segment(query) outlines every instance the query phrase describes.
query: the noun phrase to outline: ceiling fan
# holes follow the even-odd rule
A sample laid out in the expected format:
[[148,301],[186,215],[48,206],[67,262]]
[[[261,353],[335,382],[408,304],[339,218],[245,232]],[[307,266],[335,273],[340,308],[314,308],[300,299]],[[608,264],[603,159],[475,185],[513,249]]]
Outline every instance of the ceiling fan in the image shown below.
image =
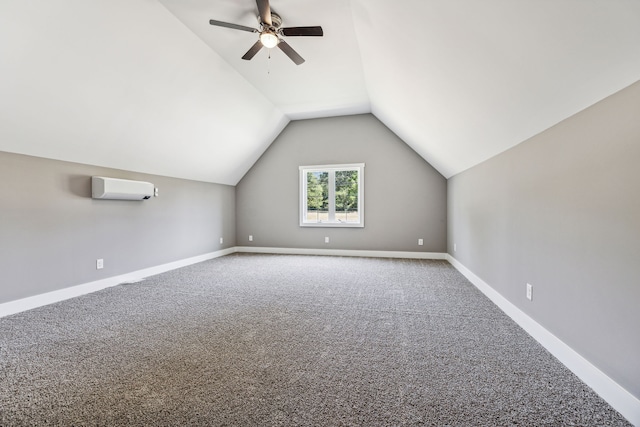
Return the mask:
[[271,11],[269,0],[256,0],[259,13],[260,28],[256,29],[241,25],[214,20],[208,21],[211,25],[246,31],[259,34],[259,39],[245,54],[241,59],[250,60],[264,47],[271,49],[276,46],[281,50],[297,65],[301,64],[306,61],[287,43],[280,37],[285,36],[323,36],[323,32],[322,27],[318,26],[296,27],[289,27],[281,28],[282,20],[279,15]]

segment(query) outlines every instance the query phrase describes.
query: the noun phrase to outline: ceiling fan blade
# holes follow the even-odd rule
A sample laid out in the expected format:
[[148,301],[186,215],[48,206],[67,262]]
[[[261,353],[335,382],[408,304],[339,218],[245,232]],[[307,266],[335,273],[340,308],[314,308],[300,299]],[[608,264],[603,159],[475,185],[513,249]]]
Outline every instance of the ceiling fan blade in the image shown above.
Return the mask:
[[289,45],[283,40],[279,41],[278,46],[296,65],[300,65],[306,61]]
[[296,27],[282,28],[281,33],[285,36],[323,36],[323,30],[321,26],[310,26],[306,27]]
[[260,18],[262,23],[270,26],[272,25],[271,12],[269,0],[256,0],[259,12]]
[[263,46],[260,40],[258,40],[245,54],[242,58],[242,59],[246,60],[250,60],[261,50]]
[[258,31],[259,30],[253,28],[236,24],[229,23],[215,20],[210,20],[209,22],[211,25],[223,27],[251,32],[257,33]]

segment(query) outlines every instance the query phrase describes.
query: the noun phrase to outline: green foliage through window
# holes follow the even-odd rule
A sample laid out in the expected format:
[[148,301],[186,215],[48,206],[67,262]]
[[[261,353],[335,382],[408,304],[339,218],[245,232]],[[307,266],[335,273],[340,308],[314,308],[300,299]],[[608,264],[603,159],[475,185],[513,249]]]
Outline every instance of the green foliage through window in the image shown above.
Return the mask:
[[328,182],[329,176],[328,172],[307,172],[307,208],[309,212],[315,211],[316,217],[316,221],[320,221],[320,212],[328,212],[329,203],[328,198]]
[[347,221],[349,212],[353,212],[358,210],[358,170],[351,170],[349,171],[335,171],[335,201],[336,217],[341,212],[344,221]]
[[300,167],[301,175],[301,225],[352,226],[363,226],[363,216],[362,207],[363,190],[362,185],[364,168],[363,164],[348,165]]

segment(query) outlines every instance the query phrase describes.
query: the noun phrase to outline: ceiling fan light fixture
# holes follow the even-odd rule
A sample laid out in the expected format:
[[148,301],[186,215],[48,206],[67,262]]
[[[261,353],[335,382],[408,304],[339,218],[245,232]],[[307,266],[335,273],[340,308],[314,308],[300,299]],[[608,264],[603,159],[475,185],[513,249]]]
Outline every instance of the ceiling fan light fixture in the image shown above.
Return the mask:
[[271,48],[276,47],[279,42],[279,40],[276,34],[270,31],[265,31],[260,34],[260,40],[263,46],[270,49]]

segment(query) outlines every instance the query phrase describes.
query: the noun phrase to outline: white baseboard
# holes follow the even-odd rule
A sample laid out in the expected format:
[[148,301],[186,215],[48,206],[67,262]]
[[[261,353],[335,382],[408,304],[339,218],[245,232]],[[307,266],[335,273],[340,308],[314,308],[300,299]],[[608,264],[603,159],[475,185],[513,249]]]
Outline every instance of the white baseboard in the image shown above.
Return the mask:
[[232,247],[226,249],[165,264],[74,286],[0,304],[0,317],[3,317],[50,304],[97,291],[123,283],[139,281],[143,278],[222,256],[238,252],[252,253],[323,255],[352,256],[394,258],[431,259],[446,259],[447,254],[443,253],[410,252],[392,251],[366,251],[319,249],[274,248],[254,247]]
[[241,246],[235,248],[236,252],[245,253],[276,254],[303,255],[345,256],[360,257],[394,258],[415,259],[428,259],[447,260],[447,253],[422,252],[394,251],[358,250],[325,249],[305,248],[286,248],[264,247],[253,247]]
[[29,297],[0,304],[0,317],[6,316],[79,296],[97,291],[123,283],[139,281],[143,278],[211,259],[230,254],[235,252],[235,247],[226,249],[169,263],[99,280],[78,285]]
[[640,400],[634,396],[605,374],[570,347],[510,302],[451,255],[447,254],[446,259],[461,273],[504,312],[576,375],[629,421],[634,425],[640,426]]

